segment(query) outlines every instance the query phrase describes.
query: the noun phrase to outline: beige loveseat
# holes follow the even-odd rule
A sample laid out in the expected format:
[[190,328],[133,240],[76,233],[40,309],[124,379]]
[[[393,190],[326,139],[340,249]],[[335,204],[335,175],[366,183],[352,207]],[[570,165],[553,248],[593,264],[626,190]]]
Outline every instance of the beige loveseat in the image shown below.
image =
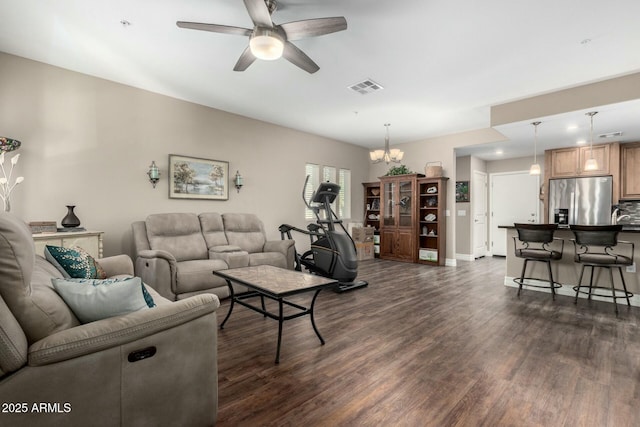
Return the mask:
[[[215,295],[201,295],[178,302],[168,301],[149,288],[156,307],[82,324],[52,286],[51,278],[62,279],[62,274],[44,258],[36,255],[30,231],[23,221],[7,213],[0,213],[0,399],[4,406],[0,418],[0,426],[207,426],[215,424],[217,409],[217,334],[216,311],[220,303]],[[127,255],[121,255],[97,260],[108,276],[133,275],[133,263]]]
[[[293,240],[280,240],[268,241],[262,221],[255,215],[244,213],[202,213],[198,215],[193,213],[164,213],[149,215],[146,220],[132,223],[133,237],[136,255],[135,268],[136,275],[142,277],[144,282],[152,285],[160,294],[169,299],[176,300],[203,293],[213,293],[222,299],[229,296],[228,286],[222,278],[213,275],[213,271],[223,270],[233,268],[266,264],[293,270],[295,251]],[[244,290],[240,286],[238,291]]]

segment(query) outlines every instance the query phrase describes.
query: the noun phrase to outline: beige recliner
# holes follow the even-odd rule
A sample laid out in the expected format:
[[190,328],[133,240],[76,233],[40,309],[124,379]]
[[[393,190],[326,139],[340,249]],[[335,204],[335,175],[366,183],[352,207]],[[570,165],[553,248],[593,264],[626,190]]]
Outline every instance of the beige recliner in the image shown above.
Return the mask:
[[[217,345],[216,310],[220,303],[216,295],[206,294],[176,302],[168,301],[148,287],[157,306],[125,315],[82,324],[52,287],[51,278],[63,278],[57,269],[43,258],[34,254],[34,244],[28,227],[19,219],[7,213],[0,213],[0,401],[5,409],[0,415],[0,424],[20,426],[205,426],[215,424],[217,412]],[[133,263],[127,255],[98,260],[108,276],[133,275]]]

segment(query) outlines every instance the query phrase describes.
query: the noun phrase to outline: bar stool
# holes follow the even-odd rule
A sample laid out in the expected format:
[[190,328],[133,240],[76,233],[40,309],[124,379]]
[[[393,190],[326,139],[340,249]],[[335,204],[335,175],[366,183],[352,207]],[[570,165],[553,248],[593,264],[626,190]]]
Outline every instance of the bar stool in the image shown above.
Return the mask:
[[[514,225],[519,236],[514,238],[515,257],[525,259],[520,278],[514,278],[513,282],[519,285],[518,294],[519,297],[523,284],[530,286],[542,288],[550,288],[552,295],[552,299],[555,299],[555,289],[560,288],[561,284],[554,281],[551,266],[552,261],[561,260],[564,246],[564,239],[553,237],[555,231],[558,227],[558,224],[533,224],[515,223]],[[548,279],[544,279],[531,277],[525,277],[526,268],[529,261],[543,262],[547,264],[548,272]],[[548,285],[524,283],[525,279],[529,280],[548,281]],[[560,242],[558,251],[557,245],[555,250],[551,247],[553,241]]]
[[[592,295],[609,298],[613,298],[616,314],[618,313],[617,298],[626,298],[628,306],[631,306],[629,298],[634,295],[627,290],[622,268],[633,264],[634,252],[634,242],[618,241],[617,236],[622,229],[622,225],[589,226],[579,225],[571,225],[570,228],[575,236],[573,240],[575,251],[574,262],[582,264],[579,282],[573,288],[576,292],[574,303],[577,303],[579,293],[588,294],[589,301]],[[598,286],[593,286],[594,272],[595,268],[603,268],[609,270],[610,282],[610,287]],[[618,268],[623,289],[615,289],[612,268]],[[585,267],[591,267],[591,271],[588,290],[580,290],[588,286],[582,284]],[[611,290],[611,295],[594,293],[593,289]],[[617,296],[615,291],[622,292],[624,296]],[[625,250],[619,245],[624,245],[627,249]],[[618,252],[613,251],[618,248]]]

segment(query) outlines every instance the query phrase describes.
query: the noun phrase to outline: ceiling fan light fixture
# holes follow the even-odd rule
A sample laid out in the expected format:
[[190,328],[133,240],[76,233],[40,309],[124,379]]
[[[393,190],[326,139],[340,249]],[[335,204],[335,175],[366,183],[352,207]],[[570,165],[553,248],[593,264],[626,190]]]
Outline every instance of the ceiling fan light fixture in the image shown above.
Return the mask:
[[256,28],[253,33],[250,40],[250,48],[251,52],[256,58],[264,60],[274,60],[278,59],[282,56],[284,49],[284,41],[278,32],[271,29],[263,28]]

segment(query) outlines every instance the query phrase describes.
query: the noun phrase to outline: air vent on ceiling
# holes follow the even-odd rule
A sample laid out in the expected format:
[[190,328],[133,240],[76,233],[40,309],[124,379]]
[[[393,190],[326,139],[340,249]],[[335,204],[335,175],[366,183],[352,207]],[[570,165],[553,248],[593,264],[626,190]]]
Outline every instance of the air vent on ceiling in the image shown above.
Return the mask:
[[622,135],[622,131],[615,131],[617,132],[613,132],[599,135],[599,138],[610,138],[617,137]]
[[382,86],[370,79],[367,79],[349,86],[348,89],[359,93],[364,95],[380,90],[384,89]]

